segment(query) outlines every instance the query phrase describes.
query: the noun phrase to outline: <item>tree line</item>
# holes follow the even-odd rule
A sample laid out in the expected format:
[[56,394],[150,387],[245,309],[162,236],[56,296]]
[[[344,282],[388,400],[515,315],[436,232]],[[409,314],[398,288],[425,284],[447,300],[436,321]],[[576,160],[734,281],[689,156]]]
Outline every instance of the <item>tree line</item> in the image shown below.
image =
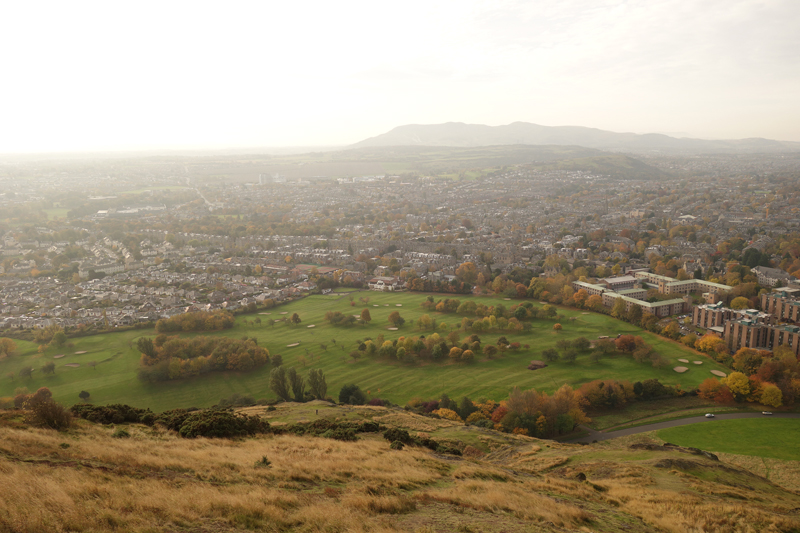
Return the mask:
[[138,340],[137,347],[141,353],[139,379],[150,382],[172,380],[218,371],[230,370],[244,372],[249,372],[270,362],[281,364],[280,355],[275,355],[271,361],[269,351],[259,346],[255,338],[234,339],[225,337],[200,336],[189,338],[161,334],[154,338],[143,337]]
[[741,347],[732,358],[732,366],[735,370],[723,379],[709,378],[700,383],[697,394],[706,399],[715,401],[721,404],[731,404],[739,402],[752,402],[774,407],[794,405],[800,394],[800,364],[790,346],[778,346],[772,352]]
[[564,385],[551,395],[534,389],[524,390],[515,387],[507,399],[500,402],[484,399],[474,401],[465,396],[458,403],[444,394],[437,400],[412,400],[406,408],[421,414],[425,414],[495,430],[541,438],[551,438],[572,432],[577,426],[590,421],[584,410],[584,400],[580,393],[574,390],[568,385]]
[[215,331],[225,329],[229,329],[233,327],[235,319],[233,314],[225,310],[215,310],[210,312],[206,311],[191,312],[180,314],[167,319],[161,319],[156,322],[156,332],[161,333],[186,332]]

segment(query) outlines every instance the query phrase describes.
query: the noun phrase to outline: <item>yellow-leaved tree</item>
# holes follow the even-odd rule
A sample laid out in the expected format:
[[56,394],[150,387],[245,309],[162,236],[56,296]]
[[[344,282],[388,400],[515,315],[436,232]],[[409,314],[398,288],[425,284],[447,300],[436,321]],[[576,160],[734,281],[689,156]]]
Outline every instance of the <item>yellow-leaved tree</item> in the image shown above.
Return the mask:
[[740,372],[732,372],[727,377],[722,380],[722,383],[727,386],[737,401],[743,401],[750,393],[750,381],[746,375]]
[[695,348],[700,351],[707,353],[713,352],[720,353],[724,353],[728,351],[722,338],[712,333],[707,333],[695,342]]
[[775,385],[770,383],[764,384],[763,390],[761,394],[761,403],[765,405],[773,407],[777,407],[781,406],[782,402],[782,391]]

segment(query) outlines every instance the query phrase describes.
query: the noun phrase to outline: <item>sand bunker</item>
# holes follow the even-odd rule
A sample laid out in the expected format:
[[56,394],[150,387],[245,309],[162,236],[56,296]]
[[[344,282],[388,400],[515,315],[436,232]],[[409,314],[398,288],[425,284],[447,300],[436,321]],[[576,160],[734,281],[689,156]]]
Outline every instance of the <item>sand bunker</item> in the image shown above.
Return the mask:
[[62,358],[65,357],[65,354],[60,354],[58,355],[54,355],[53,358],[56,359]]
[[294,347],[299,346],[300,343],[298,342],[296,343],[295,343],[287,345],[287,347]]
[[698,365],[704,364],[703,363],[703,361],[693,361],[693,364]]
[[66,367],[76,368],[80,366],[80,364],[76,363],[70,363],[63,365]]
[[399,329],[396,327],[390,327],[386,329],[388,329],[388,330],[392,331],[396,331]]
[[402,304],[396,304],[397,307],[402,307]]
[[727,374],[724,372],[717,370],[711,370],[710,372],[714,375],[720,377],[727,377]]
[[687,363],[690,361],[687,359],[680,358],[679,360],[678,358],[678,361],[683,363]]
[[379,307],[379,305],[377,304],[372,305],[375,307]]
[[264,313],[259,313],[259,315],[270,315],[273,313],[267,312],[262,312]]
[[591,313],[585,312],[583,312],[582,315],[588,315]]
[[306,327],[310,328],[314,328],[316,326],[312,324],[313,325],[309,325]]
[[687,367],[679,366],[678,367],[674,367],[673,370],[678,373],[683,373],[687,371],[688,369]]
[[86,351],[76,351],[75,354],[76,355],[86,354],[88,352]]
[[282,312],[279,314],[284,315],[288,314],[288,312]]

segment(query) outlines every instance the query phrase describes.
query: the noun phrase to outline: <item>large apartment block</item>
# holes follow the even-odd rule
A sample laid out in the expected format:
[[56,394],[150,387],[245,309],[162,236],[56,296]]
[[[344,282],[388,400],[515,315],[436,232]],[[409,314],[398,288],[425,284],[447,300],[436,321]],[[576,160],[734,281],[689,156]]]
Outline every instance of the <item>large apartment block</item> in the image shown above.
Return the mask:
[[770,324],[775,323],[775,317],[768,313],[761,312],[755,309],[737,310],[724,307],[721,301],[713,304],[707,304],[694,306],[692,312],[692,325],[705,329],[711,329],[720,333],[724,328],[725,323],[730,320],[747,319],[762,324]]
[[800,290],[794,289],[784,289],[771,293],[761,295],[761,308],[766,312],[776,317],[779,321],[796,322],[800,321],[800,301],[795,299]]
[[723,307],[721,303],[694,306],[692,314],[692,322],[695,326],[720,333],[723,337],[728,349],[733,353],[742,348],[769,350],[782,345],[790,346],[796,354],[800,354],[800,327],[794,324],[800,321],[800,289],[785,287],[761,296],[762,311],[752,309],[734,310]]
[[635,283],[635,278],[625,275],[625,280],[619,283],[614,283],[615,278],[608,278],[601,280],[603,284],[592,284],[578,281],[572,282],[572,287],[577,291],[583,289],[587,291],[589,295],[601,295],[604,307],[613,307],[618,298],[622,298],[628,311],[634,306],[640,307],[643,313],[648,313],[660,317],[687,312],[690,306],[687,299],[674,299],[665,301],[649,302],[643,300],[647,297],[647,290],[642,288],[630,288],[615,290],[610,289],[611,286],[621,286],[630,287],[631,282]]
[[715,304],[709,304],[694,306],[692,314],[692,325],[705,329],[720,328],[724,328],[726,322],[734,318],[736,314],[734,310],[722,306],[722,301]]
[[759,323],[750,319],[728,321],[725,325],[724,332],[724,338],[729,350],[733,353],[744,347],[765,350],[772,350],[778,346],[786,345],[793,349],[795,355],[800,355],[800,326],[790,325],[770,325]]
[[680,281],[670,277],[660,275],[649,272],[637,271],[633,275],[638,279],[657,286],[660,293],[665,294],[676,294],[685,295],[696,292],[713,295],[723,292],[730,291],[732,287],[726,285],[698,279],[692,279]]

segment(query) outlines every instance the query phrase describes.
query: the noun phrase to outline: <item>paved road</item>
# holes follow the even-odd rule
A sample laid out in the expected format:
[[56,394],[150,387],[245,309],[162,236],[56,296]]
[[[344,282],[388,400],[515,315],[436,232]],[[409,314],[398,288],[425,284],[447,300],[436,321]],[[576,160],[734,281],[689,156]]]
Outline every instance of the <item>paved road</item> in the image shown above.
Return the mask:
[[588,436],[566,442],[574,443],[591,442],[611,439],[624,436],[662,429],[700,423],[713,423],[717,421],[750,418],[789,418],[800,419],[800,414],[792,413],[777,413],[769,416],[758,413],[737,413],[735,414],[716,414],[714,418],[706,418],[703,416],[699,416],[674,420],[651,424],[610,432],[603,432],[594,430],[585,426],[580,426],[591,433]]

